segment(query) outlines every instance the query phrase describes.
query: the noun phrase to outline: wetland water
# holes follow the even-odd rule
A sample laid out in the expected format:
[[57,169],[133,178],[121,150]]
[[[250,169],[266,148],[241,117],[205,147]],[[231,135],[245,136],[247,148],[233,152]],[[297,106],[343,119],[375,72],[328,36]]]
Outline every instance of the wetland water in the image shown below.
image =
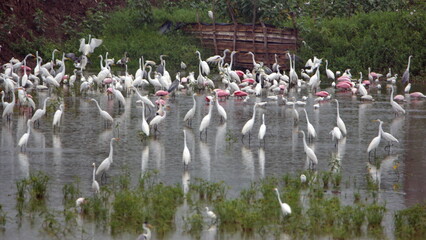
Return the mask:
[[[220,102],[228,114],[228,121],[221,123],[215,106],[206,139],[200,140],[198,128],[201,120],[208,111],[204,95],[196,96],[197,107],[192,127],[188,127],[182,120],[193,104],[192,93],[184,91],[167,100],[167,115],[164,122],[160,124],[157,136],[141,142],[138,132],[141,128],[141,107],[136,102],[136,95],[127,95],[124,109],[118,110],[116,100],[109,100],[106,94],[89,92],[85,97],[64,93],[65,108],[60,131],[54,134],[51,125],[54,112],[48,113],[31,133],[26,152],[21,153],[16,143],[26,130],[27,117],[15,111],[12,123],[8,126],[3,118],[0,130],[0,203],[8,217],[4,232],[0,232],[0,239],[45,239],[49,236],[39,230],[40,219],[29,220],[25,218],[18,224],[16,218],[16,181],[28,177],[30,172],[43,171],[51,177],[49,182],[47,207],[61,211],[63,207],[63,185],[79,179],[82,196],[91,196],[92,162],[99,164],[108,156],[110,139],[117,136],[121,140],[114,144],[114,161],[107,175],[113,177],[122,174],[124,168],[130,171],[132,182],[136,183],[142,172],[157,168],[160,181],[169,184],[181,184],[188,176],[183,175],[182,155],[183,145],[183,129],[187,129],[187,142],[192,158],[188,173],[191,179],[200,178],[214,182],[223,181],[229,186],[228,197],[236,197],[241,190],[249,187],[252,182],[267,176],[281,176],[287,173],[297,173],[306,169],[306,155],[303,149],[302,135],[297,131],[306,129],[306,119],[302,107],[297,107],[301,118],[297,126],[293,124],[292,106],[262,98],[251,97],[247,102],[233,98]],[[361,102],[349,92],[334,93],[334,89],[327,89],[339,101],[341,118],[345,121],[348,134],[336,147],[329,133],[336,124],[336,103],[332,101],[321,102],[319,109],[313,109],[314,97],[302,88],[300,93],[289,92],[298,99],[303,95],[309,96],[306,106],[310,121],[316,129],[318,137],[311,145],[318,158],[317,170],[330,170],[330,159],[337,156],[340,160],[340,170],[344,181],[356,181],[359,189],[366,190],[366,181],[368,157],[366,150],[370,142],[378,133],[378,122],[371,121],[378,118],[384,121],[383,129],[399,139],[399,144],[393,144],[389,153],[384,148],[383,141],[377,151],[376,156],[382,160],[378,197],[379,203],[385,203],[387,210],[383,224],[386,236],[393,238],[392,212],[426,200],[426,177],[424,173],[426,149],[426,100],[409,100],[401,104],[407,111],[406,115],[396,117],[389,103],[390,87],[383,87],[382,91],[370,90],[375,102]],[[243,145],[240,139],[242,127],[252,115],[254,102],[269,101],[267,105],[257,108],[255,122],[249,146],[247,135]],[[113,239],[112,235],[90,222],[85,222],[86,234],[79,239]],[[88,100],[93,97],[98,100],[103,110],[108,111],[119,124],[111,128],[105,128],[95,104]],[[175,217],[177,230],[167,234],[164,238],[192,239],[190,235],[183,232],[181,217]],[[267,127],[265,147],[258,142],[257,135],[263,113]],[[47,92],[39,92],[36,98],[39,108],[47,96]],[[135,239],[137,235],[119,235],[115,239]],[[341,195],[352,195],[353,188],[342,189]],[[352,204],[353,197],[342,198],[343,204]],[[226,239],[240,237],[230,235],[220,237]],[[397,174],[393,167],[399,163]],[[157,233],[153,230],[154,240]]]

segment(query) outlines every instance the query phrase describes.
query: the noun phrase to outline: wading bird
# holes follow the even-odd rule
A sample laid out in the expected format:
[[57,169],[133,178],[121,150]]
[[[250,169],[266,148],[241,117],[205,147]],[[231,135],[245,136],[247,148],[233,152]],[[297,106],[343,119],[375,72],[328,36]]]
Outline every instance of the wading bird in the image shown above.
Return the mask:
[[339,103],[337,99],[334,99],[337,105],[337,125],[341,131],[343,135],[346,135],[347,133],[345,124],[341,118],[340,116],[339,109]]
[[53,122],[52,124],[53,128],[58,127],[59,129],[60,125],[61,117],[63,113],[64,108],[64,104],[60,104],[59,109],[55,113],[53,118]]
[[151,231],[150,229],[152,226],[146,222],[143,224],[143,228],[146,232],[138,236],[137,240],[151,240]]
[[195,93],[192,95],[193,101],[193,107],[189,110],[188,111],[185,116],[183,120],[188,123],[188,125],[192,126],[192,120],[195,114],[196,106],[196,102],[195,98],[196,94]]
[[46,111],[46,106],[47,102],[50,98],[51,97],[47,97],[44,101],[44,104],[42,109],[37,109],[33,116],[32,115],[31,121],[32,121],[34,125],[36,120],[38,124],[39,127],[40,123],[39,125],[39,119],[43,117],[45,115]]
[[253,113],[252,118],[247,121],[243,127],[241,132],[242,134],[242,139],[241,139],[244,144],[243,140],[246,134],[248,133],[249,137],[249,144],[250,142],[250,133],[252,129],[254,124],[256,111],[257,103],[253,106]]
[[99,194],[100,190],[99,183],[97,182],[95,178],[96,172],[96,163],[94,163],[92,164],[93,168],[93,172],[92,185],[92,189],[96,195],[98,192]]
[[405,110],[396,102],[393,100],[394,88],[392,84],[391,88],[391,92],[390,103],[395,113],[395,115],[404,114],[405,114]]
[[99,112],[101,116],[104,120],[105,122],[105,126],[108,126],[108,122],[112,122],[110,123],[112,124],[114,120],[113,119],[109,113],[101,109],[100,105],[99,104],[96,99],[93,99],[92,97],[91,101],[94,101],[96,104],[98,108]]
[[203,117],[203,118],[200,125],[199,129],[200,135],[200,140],[201,138],[202,132],[205,131],[205,135],[207,140],[207,127],[209,126],[211,118],[213,106],[213,102],[211,98],[210,100],[209,105],[209,110],[207,115]]
[[265,122],[264,114],[262,114],[262,123],[259,129],[258,138],[261,142],[263,139],[264,143],[265,145],[265,139],[264,139],[266,131],[266,127]]
[[31,120],[28,120],[27,123],[27,132],[23,134],[18,143],[18,145],[21,149],[21,151],[26,150],[26,148],[30,134],[31,128]]
[[303,130],[300,131],[301,134],[302,132],[303,138],[304,150],[307,156],[310,161],[310,165],[313,169],[313,165],[317,165],[318,163],[318,161],[315,152],[307,145],[306,140],[305,134]]
[[113,162],[113,142],[119,140],[119,138],[112,138],[110,142],[110,149],[109,156],[105,159],[102,162],[99,166],[96,171],[96,175],[99,175],[101,172],[102,174],[101,179],[105,176],[106,178],[106,171],[108,171],[110,167],[110,166]]
[[278,188],[274,188],[275,191],[277,195],[279,203],[280,203],[281,210],[283,214],[283,216],[290,215],[291,213],[291,208],[287,203],[283,203],[281,200],[280,194],[278,190]]
[[191,161],[191,155],[189,150],[187,146],[186,137],[186,132],[187,131],[183,130],[184,136],[184,148],[182,156],[182,160],[184,165],[185,170],[186,169]]

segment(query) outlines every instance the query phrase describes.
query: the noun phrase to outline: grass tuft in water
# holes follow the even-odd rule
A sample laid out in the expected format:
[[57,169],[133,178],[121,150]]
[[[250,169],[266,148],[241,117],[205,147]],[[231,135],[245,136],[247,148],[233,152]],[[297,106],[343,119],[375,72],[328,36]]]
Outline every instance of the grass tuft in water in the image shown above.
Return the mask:
[[395,234],[398,239],[422,239],[426,234],[426,203],[418,204],[406,209],[395,212]]

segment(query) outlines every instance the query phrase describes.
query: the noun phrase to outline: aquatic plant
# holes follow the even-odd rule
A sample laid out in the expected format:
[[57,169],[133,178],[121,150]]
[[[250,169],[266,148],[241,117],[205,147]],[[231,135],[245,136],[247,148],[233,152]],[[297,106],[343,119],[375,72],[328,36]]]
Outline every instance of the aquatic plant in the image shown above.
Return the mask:
[[394,216],[395,218],[395,234],[398,239],[419,239],[423,238],[426,234],[426,202],[421,204],[417,204],[409,208],[397,211]]
[[62,189],[63,195],[63,200],[65,204],[66,205],[70,205],[70,206],[74,205],[75,199],[76,199],[81,196],[81,192],[79,188],[79,179],[77,179],[75,183],[65,184],[64,185]]
[[28,180],[28,190],[32,198],[40,200],[46,198],[47,194],[47,185],[50,178],[49,176],[44,173],[40,171],[34,174],[30,174],[30,176]]

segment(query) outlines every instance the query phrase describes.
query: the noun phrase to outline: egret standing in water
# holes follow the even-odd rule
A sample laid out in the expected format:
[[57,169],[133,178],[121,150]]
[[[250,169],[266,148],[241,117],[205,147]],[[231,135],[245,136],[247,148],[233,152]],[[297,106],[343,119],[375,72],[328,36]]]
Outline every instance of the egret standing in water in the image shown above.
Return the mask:
[[242,141],[244,144],[243,140],[246,134],[248,133],[249,137],[249,144],[250,142],[250,133],[252,129],[254,124],[256,111],[257,104],[256,102],[253,108],[253,113],[252,118],[248,120],[245,124],[242,129]]
[[407,82],[409,82],[410,73],[409,72],[410,64],[412,56],[413,55],[410,55],[408,61],[408,63],[407,68],[403,74],[402,78],[402,82],[403,84]]
[[187,131],[183,130],[184,136],[184,148],[182,156],[182,160],[184,165],[184,169],[185,167],[186,169],[191,161],[191,155],[189,150],[187,146],[186,136],[186,132]]
[[405,114],[405,110],[396,102],[393,100],[394,88],[392,84],[391,89],[390,103],[395,113],[395,115],[404,114]]
[[39,119],[45,115],[46,111],[46,106],[47,102],[50,98],[51,97],[47,97],[44,101],[44,104],[42,109],[37,109],[33,116],[32,115],[31,121],[32,121],[34,125],[36,120],[37,122],[39,127]]
[[334,99],[337,105],[337,125],[339,129],[340,129],[342,134],[345,135],[347,134],[345,123],[343,121],[340,116],[339,109],[339,103],[337,99]]
[[26,150],[26,148],[30,134],[31,128],[31,122],[33,122],[29,119],[27,122],[27,132],[23,134],[18,143],[18,145],[21,149],[21,151]]
[[305,134],[303,130],[298,131],[301,133],[302,133],[303,137],[304,150],[307,156],[310,161],[310,164],[313,168],[313,165],[317,165],[318,163],[318,161],[315,152],[307,145],[306,140]]
[[110,123],[112,124],[114,120],[113,119],[109,113],[101,109],[100,105],[98,105],[100,104],[96,101],[97,100],[92,98],[91,101],[94,101],[96,104],[98,108],[99,112],[101,116],[105,121],[105,126],[109,125],[108,124],[108,122],[112,122]]
[[59,128],[60,126],[61,117],[63,113],[64,108],[64,104],[60,104],[59,109],[55,113],[53,119],[53,123],[52,123],[54,130],[56,126],[57,127]]
[[106,171],[108,171],[110,167],[110,166],[113,162],[113,142],[119,140],[119,138],[112,138],[110,142],[110,149],[109,156],[105,159],[102,162],[99,166],[96,171],[96,175],[100,175],[98,174],[102,173],[101,180],[104,175],[105,175],[106,178]]
[[196,95],[195,92],[192,96],[193,100],[193,107],[189,110],[188,111],[185,116],[183,120],[189,124],[191,126],[192,124],[192,120],[195,114],[196,108],[196,104],[195,95]]
[[374,137],[370,143],[367,149],[367,153],[369,154],[369,158],[372,150],[374,150],[374,157],[376,154],[376,150],[380,143],[381,139],[381,133],[380,128],[381,130],[382,122],[379,120],[372,120],[375,121],[380,121],[379,128],[378,136]]
[[96,163],[94,163],[92,164],[93,168],[93,172],[92,185],[92,189],[96,195],[98,192],[99,194],[100,190],[99,183],[97,182],[95,178],[96,172]]
[[202,132],[205,131],[205,135],[207,140],[207,127],[208,127],[210,123],[211,117],[213,106],[213,101],[214,100],[210,99],[209,106],[209,111],[207,115],[202,119],[199,129],[200,134],[200,138],[201,138]]
[[266,128],[264,114],[262,114],[262,123],[259,129],[258,137],[261,142],[263,140],[264,141],[264,145],[265,145],[265,141],[264,136],[265,138]]

